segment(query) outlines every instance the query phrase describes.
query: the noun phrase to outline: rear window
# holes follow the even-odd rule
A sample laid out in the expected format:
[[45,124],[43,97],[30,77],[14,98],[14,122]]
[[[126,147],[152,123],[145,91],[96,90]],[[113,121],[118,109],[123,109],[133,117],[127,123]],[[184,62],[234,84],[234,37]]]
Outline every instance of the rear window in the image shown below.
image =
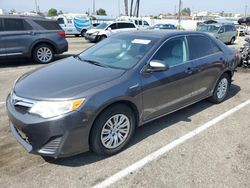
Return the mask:
[[47,30],[62,30],[58,23],[55,21],[50,21],[38,20],[34,20],[35,23]]
[[210,39],[208,37],[202,36],[198,36],[199,35],[195,36],[189,36],[187,37],[188,41],[190,55],[189,59],[192,60],[204,57],[215,53],[220,52],[220,50],[216,44]]
[[32,28],[25,20],[21,19],[5,18],[7,19],[4,19],[5,32],[6,31],[20,31],[31,30]]

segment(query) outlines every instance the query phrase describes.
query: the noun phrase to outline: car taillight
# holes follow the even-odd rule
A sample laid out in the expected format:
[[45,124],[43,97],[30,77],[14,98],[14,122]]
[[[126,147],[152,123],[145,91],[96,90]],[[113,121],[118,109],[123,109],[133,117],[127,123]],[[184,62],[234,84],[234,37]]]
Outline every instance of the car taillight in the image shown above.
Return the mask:
[[59,33],[58,31],[58,35],[59,35],[64,38],[66,37],[64,36],[66,36],[64,31],[60,31]]

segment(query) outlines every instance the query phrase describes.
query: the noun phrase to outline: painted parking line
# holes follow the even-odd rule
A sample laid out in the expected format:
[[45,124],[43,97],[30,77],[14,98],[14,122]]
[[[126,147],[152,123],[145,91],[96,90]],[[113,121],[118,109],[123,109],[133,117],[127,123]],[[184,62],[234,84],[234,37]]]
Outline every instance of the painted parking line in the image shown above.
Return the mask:
[[224,113],[208,122],[200,126],[194,130],[177,139],[154,152],[148,155],[142,159],[129,166],[113,175],[109,177],[103,181],[92,187],[95,188],[104,188],[109,186],[133,172],[143,167],[147,164],[157,159],[163,155],[176,147],[181,144],[187,141],[197,135],[201,133],[212,126],[223,120],[246,106],[250,104],[250,99],[246,101]]
[[5,105],[5,102],[0,102],[0,107]]

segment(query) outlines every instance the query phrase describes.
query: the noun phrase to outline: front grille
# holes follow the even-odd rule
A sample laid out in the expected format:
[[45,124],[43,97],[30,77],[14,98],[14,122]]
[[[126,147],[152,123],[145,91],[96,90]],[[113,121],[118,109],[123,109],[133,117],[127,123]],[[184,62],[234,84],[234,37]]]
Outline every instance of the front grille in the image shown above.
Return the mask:
[[56,153],[57,150],[61,142],[62,137],[58,137],[50,141],[38,151],[39,153],[44,154],[52,154]]
[[11,102],[14,106],[17,111],[23,114],[27,113],[30,108],[35,104],[35,101],[29,99],[23,98],[18,96],[13,93],[11,95]]

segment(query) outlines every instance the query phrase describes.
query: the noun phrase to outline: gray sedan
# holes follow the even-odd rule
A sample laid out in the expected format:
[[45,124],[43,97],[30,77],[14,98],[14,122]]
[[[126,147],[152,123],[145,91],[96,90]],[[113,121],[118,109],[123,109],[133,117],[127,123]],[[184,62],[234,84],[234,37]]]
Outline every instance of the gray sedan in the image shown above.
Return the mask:
[[213,37],[205,33],[169,31],[138,31],[118,34],[104,40],[74,57],[70,57],[21,76],[16,82],[7,100],[7,107],[11,131],[18,141],[28,152],[51,157],[64,157],[84,152],[90,149],[99,154],[106,155],[112,155],[124,149],[134,133],[135,128],[155,119],[192,104],[196,102],[207,98],[214,103],[220,103],[226,99],[237,62],[235,52]]

